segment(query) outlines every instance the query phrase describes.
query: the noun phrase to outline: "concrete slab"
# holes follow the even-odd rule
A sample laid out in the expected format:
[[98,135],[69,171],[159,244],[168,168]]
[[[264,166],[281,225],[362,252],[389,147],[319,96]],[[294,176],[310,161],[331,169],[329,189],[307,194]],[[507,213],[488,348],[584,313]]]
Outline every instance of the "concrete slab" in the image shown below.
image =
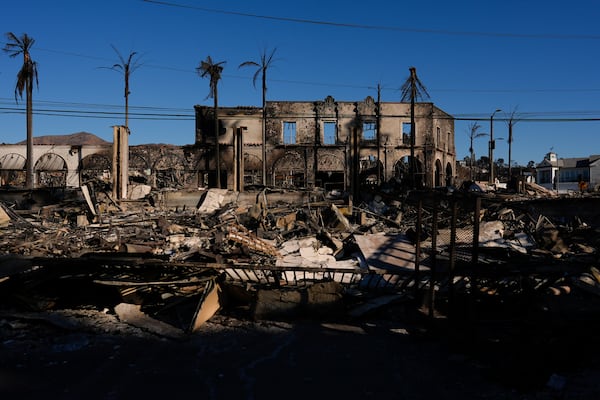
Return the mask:
[[354,238],[362,253],[370,269],[378,271],[396,272],[411,271],[415,270],[415,246],[407,239],[405,235],[388,235],[384,233],[361,235],[355,235]]

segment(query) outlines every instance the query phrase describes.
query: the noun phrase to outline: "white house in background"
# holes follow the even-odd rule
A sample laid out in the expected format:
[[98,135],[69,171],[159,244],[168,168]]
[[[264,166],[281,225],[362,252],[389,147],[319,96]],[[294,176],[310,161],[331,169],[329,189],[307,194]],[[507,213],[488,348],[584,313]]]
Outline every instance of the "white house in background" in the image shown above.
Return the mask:
[[543,161],[536,166],[537,174],[537,183],[542,186],[548,189],[562,191],[569,191],[567,190],[579,191],[579,181],[586,181],[588,190],[596,191],[600,189],[600,155],[592,155],[586,158],[558,158],[556,153],[551,152],[546,154]]

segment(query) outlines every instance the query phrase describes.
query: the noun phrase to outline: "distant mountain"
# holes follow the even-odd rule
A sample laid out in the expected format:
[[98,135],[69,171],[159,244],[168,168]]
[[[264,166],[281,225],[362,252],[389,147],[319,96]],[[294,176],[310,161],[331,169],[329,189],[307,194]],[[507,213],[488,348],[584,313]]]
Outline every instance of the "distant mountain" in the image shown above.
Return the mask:
[[[76,145],[74,146],[83,145],[107,145],[111,143],[106,141],[91,133],[85,132],[76,133],[65,135],[56,135],[34,136],[33,141],[34,145]],[[26,140],[16,143],[22,145],[26,144]]]

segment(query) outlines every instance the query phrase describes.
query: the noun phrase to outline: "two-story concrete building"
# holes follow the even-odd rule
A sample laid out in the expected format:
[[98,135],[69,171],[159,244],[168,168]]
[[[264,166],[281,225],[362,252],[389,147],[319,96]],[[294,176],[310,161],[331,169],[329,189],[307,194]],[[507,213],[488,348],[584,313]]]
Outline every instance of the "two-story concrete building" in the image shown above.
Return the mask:
[[[196,146],[201,154],[197,165],[206,185],[216,185],[216,147],[220,150],[221,187],[241,190],[244,185],[263,183],[262,173],[266,171],[266,184],[278,187],[321,187],[327,189],[349,190],[356,181],[361,185],[388,182],[407,184],[414,177],[416,187],[431,187],[447,185],[454,180],[456,154],[454,140],[454,119],[431,103],[416,103],[414,140],[411,144],[411,119],[409,103],[377,102],[370,96],[359,102],[337,101],[330,96],[321,101],[270,101],[266,103],[265,133],[266,141],[264,150],[262,141],[263,109],[255,107],[222,107],[218,109],[219,130],[217,147],[215,140],[214,109],[207,106],[196,106]],[[411,151],[414,156],[414,169],[410,168]],[[263,151],[267,157],[263,167]]]

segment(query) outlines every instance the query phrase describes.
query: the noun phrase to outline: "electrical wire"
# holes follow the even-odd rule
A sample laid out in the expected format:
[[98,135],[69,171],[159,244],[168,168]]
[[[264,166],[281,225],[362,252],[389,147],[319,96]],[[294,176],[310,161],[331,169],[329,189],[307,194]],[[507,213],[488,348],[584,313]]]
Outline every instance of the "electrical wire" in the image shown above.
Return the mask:
[[329,26],[358,29],[390,31],[445,35],[476,36],[497,37],[522,38],[547,39],[570,39],[579,40],[583,39],[594,40],[600,40],[600,35],[564,34],[543,33],[537,34],[512,33],[502,32],[462,31],[409,28],[393,26],[370,25],[309,19],[296,18],[292,17],[281,17],[269,15],[232,11],[181,4],[172,2],[151,0],[141,0],[146,3],[177,8],[193,9],[198,11],[262,19],[305,24]]

